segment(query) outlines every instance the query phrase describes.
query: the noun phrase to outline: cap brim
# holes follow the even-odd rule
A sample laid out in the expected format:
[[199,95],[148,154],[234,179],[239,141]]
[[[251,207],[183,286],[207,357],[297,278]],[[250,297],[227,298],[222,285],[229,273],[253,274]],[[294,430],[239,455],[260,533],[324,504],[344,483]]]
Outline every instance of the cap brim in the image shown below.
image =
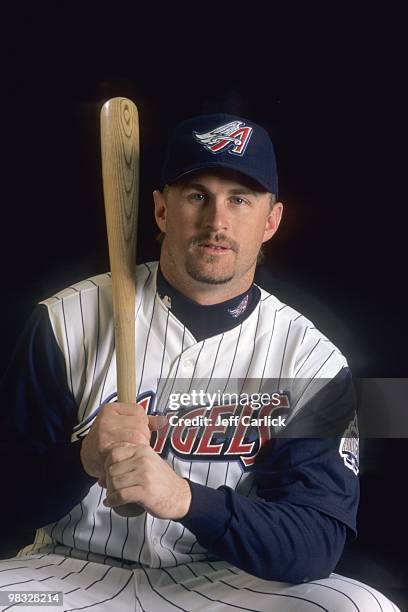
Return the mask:
[[[235,172],[236,173],[249,178],[255,183],[261,187],[261,191],[272,192],[271,186],[266,184],[262,182],[256,177],[249,172],[243,172],[242,169],[238,168],[233,164],[229,164],[226,162],[207,162],[197,165],[196,163],[194,166],[183,169],[178,175],[166,180],[166,184],[171,184],[171,183],[175,182],[192,173],[207,169],[216,168],[224,168]],[[163,182],[160,189],[163,189],[165,185]]]

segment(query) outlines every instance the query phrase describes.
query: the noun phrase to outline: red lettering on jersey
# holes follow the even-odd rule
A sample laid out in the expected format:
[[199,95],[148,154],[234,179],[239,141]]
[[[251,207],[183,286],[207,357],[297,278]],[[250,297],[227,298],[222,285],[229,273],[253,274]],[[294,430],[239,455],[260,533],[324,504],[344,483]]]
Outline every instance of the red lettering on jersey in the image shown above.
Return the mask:
[[151,397],[150,395],[145,397],[144,398],[137,402],[144,410],[147,414],[149,406],[151,402]]
[[[171,439],[171,443],[174,449],[181,454],[190,454],[197,438],[198,433],[200,429],[200,426],[192,426],[178,425],[173,428]],[[197,416],[203,416],[207,411],[207,407],[201,407],[190,411],[186,414],[182,417],[191,419]]]
[[170,429],[169,416],[171,415],[165,415],[167,419],[167,424],[163,426],[158,430],[154,432],[155,437],[152,447],[158,454],[162,453],[167,440],[168,433]]
[[[251,405],[246,404],[244,407],[240,415],[240,419],[235,431],[232,435],[230,444],[224,455],[235,455],[250,454],[252,451],[255,444],[255,441],[243,444],[243,440],[248,429],[251,426],[249,421],[254,411]],[[244,422],[248,422],[245,426],[242,421],[243,417],[246,417]]]
[[272,403],[266,405],[261,408],[257,416],[258,422],[259,446],[251,457],[240,457],[246,468],[247,467],[252,466],[259,451],[263,445],[271,439],[271,428],[266,424],[262,423],[262,419],[272,415],[273,411],[283,407],[289,407],[289,402],[287,396],[281,395],[279,404],[275,405]]
[[216,444],[211,444],[211,439],[215,433],[225,433],[228,428],[229,424],[223,425],[217,425],[218,418],[222,415],[233,414],[236,408],[235,404],[227,406],[217,406],[212,408],[209,415],[209,423],[205,428],[201,439],[197,449],[194,455],[220,455],[223,447],[224,443]]

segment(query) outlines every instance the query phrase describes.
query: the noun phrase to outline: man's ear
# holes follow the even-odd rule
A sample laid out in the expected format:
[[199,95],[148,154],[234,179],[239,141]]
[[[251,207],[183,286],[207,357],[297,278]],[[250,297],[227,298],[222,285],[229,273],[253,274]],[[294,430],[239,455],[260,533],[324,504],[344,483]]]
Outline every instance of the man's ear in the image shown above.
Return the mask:
[[154,204],[155,212],[155,216],[156,222],[160,230],[165,233],[166,229],[167,204],[166,200],[162,192],[158,190],[154,190],[153,193]]
[[269,240],[276,232],[279,226],[282,217],[283,211],[283,206],[282,202],[276,202],[273,206],[272,210],[270,211],[266,220],[263,241],[263,243]]

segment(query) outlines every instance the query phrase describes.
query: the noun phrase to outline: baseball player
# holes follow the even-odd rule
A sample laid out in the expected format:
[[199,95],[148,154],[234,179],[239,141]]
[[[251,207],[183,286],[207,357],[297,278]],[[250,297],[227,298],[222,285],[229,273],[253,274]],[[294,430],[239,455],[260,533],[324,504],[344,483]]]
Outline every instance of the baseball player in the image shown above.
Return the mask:
[[[308,319],[253,282],[259,249],[278,229],[284,207],[277,199],[277,172],[273,147],[266,130],[246,119],[222,114],[191,118],[176,127],[169,141],[160,188],[154,194],[155,217],[162,236],[161,259],[137,267],[136,344],[138,390],[134,405],[116,402],[115,351],[110,274],[103,274],[75,284],[38,305],[24,333],[2,386],[1,436],[3,465],[7,465],[3,484],[3,524],[13,522],[23,529],[36,529],[35,541],[14,558],[0,562],[1,610],[15,609],[17,591],[58,592],[63,595],[62,610],[190,610],[367,611],[396,611],[397,607],[374,588],[333,573],[348,535],[355,533],[358,496],[358,440],[352,406],[351,378],[345,357]],[[114,509],[133,502],[146,509],[140,516],[122,517]]]

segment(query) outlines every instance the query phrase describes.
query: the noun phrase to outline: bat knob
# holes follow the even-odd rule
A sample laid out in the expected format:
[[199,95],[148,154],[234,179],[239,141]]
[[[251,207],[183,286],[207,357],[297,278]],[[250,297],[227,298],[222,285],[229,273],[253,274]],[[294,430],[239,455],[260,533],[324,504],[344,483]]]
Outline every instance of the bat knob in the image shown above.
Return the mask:
[[114,509],[117,514],[121,516],[126,518],[131,517],[135,517],[139,516],[145,512],[144,508],[135,503],[130,503],[118,507]]

